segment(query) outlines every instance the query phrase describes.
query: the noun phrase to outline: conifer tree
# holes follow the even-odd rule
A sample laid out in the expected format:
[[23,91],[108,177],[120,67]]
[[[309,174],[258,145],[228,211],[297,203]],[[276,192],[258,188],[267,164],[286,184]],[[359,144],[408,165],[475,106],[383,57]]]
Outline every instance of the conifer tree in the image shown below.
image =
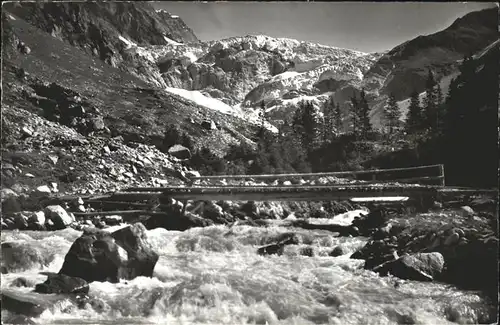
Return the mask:
[[410,98],[410,101],[406,123],[406,128],[407,132],[413,134],[421,130],[423,126],[422,115],[422,109],[418,92],[413,91]]
[[259,127],[257,133],[257,138],[259,142],[264,136],[265,130],[266,113],[265,115],[265,104],[263,100],[260,105],[259,114]]
[[436,125],[437,118],[436,95],[436,91],[435,87],[437,83],[436,82],[433,73],[429,70],[428,76],[426,82],[426,95],[424,100],[425,122],[425,127],[428,129],[435,129]]
[[342,114],[340,104],[341,103],[337,103],[334,114],[335,128],[337,132],[338,133],[340,133],[342,129],[343,131]]
[[352,132],[355,136],[358,133],[359,129],[359,113],[358,115],[359,104],[357,99],[355,95],[354,97],[351,98],[351,109],[349,113],[350,121]]
[[312,146],[316,144],[318,139],[319,133],[319,124],[317,119],[317,115],[315,111],[314,105],[310,102],[302,101],[299,106],[294,115],[293,122],[293,128],[298,136],[301,138],[304,148],[310,149],[314,148]]
[[359,130],[361,134],[362,134],[364,138],[372,129],[369,116],[369,107],[364,89],[363,88],[360,94],[360,99],[358,103],[359,104],[357,112],[359,117],[358,119],[359,123]]
[[322,129],[323,137],[323,141],[324,143],[329,141],[333,138],[332,137],[335,127],[335,112],[336,106],[333,97],[329,97],[325,102],[323,108],[323,131]]
[[441,87],[439,83],[438,83],[436,87],[436,120],[435,124],[437,132],[441,132],[443,128],[444,123],[444,119],[446,106],[443,99],[443,95]]
[[396,129],[399,124],[399,119],[401,115],[400,109],[395,97],[396,96],[392,93],[391,93],[387,101],[387,103],[385,107],[385,114],[387,122],[389,129],[389,134],[394,134]]

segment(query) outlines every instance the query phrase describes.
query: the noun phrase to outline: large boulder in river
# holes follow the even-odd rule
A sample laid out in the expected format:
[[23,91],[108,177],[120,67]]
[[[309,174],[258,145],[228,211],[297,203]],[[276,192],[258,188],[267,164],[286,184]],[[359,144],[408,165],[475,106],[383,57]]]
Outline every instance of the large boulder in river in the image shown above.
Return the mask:
[[122,279],[132,279],[138,276],[143,276],[152,277],[154,268],[159,257],[153,250],[147,238],[145,227],[139,222],[128,227],[120,229],[110,234],[110,233],[91,228],[85,229],[83,234],[75,241],[66,255],[64,263],[59,273],[74,277],[78,277],[90,282],[95,281],[107,281],[115,283]]
[[371,208],[369,213],[365,215],[359,217],[355,217],[352,223],[352,225],[358,228],[361,234],[367,236],[374,232],[378,229],[384,227],[387,223],[389,219],[386,209],[379,207]]
[[1,298],[1,302],[2,310],[5,309],[14,313],[33,317],[37,317],[52,306],[66,298],[64,295],[54,295],[44,296],[46,295],[33,294],[29,292],[22,292],[6,289],[2,289]]
[[173,156],[179,159],[190,159],[191,157],[191,153],[189,149],[181,145],[176,144],[168,149],[168,153]]
[[89,290],[89,286],[87,282],[81,278],[68,276],[63,274],[57,274],[47,273],[48,277],[46,281],[35,286],[35,292],[49,294],[57,293],[66,294],[88,294]]
[[393,261],[389,261],[373,269],[381,275],[386,275],[389,273],[399,278],[403,279],[423,281],[431,281],[440,276],[444,267],[444,259],[441,253],[435,252],[425,253],[407,254]]
[[74,217],[66,212],[64,208],[63,208],[59,205],[50,205],[52,206],[47,206],[44,210],[45,215],[47,219],[52,221],[55,229],[63,229],[70,225],[75,221]]

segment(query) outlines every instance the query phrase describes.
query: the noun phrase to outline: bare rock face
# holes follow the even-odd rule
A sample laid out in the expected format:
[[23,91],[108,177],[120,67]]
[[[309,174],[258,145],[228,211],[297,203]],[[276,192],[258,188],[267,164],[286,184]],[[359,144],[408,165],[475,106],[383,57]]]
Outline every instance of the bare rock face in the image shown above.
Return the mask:
[[147,238],[146,229],[142,224],[137,223],[128,227],[118,230],[112,234],[102,231],[94,229],[85,229],[83,234],[74,242],[66,256],[64,263],[59,273],[74,277],[78,277],[90,282],[93,281],[107,281],[115,283],[122,279],[132,279],[138,276],[152,276],[154,268],[159,257],[153,250]]

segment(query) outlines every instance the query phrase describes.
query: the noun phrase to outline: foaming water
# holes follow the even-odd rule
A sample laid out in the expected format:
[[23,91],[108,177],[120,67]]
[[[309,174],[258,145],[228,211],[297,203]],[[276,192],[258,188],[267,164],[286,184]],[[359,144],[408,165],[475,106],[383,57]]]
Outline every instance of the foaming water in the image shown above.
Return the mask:
[[[275,226],[260,228],[245,226],[212,226],[205,228],[196,228],[183,232],[165,230],[160,228],[148,231],[151,243],[160,256],[152,278],[141,277],[115,284],[104,282],[91,282],[89,294],[94,302],[78,309],[70,299],[60,300],[33,321],[39,324],[91,324],[269,324],[429,324],[476,323],[484,319],[489,309],[476,293],[460,291],[448,285],[399,280],[391,277],[383,278],[362,268],[363,261],[348,258],[350,254],[365,244],[365,238],[338,238],[325,231],[293,230],[300,238],[300,244],[287,246],[282,256],[261,256],[256,253],[258,247],[270,243],[276,236],[291,231],[290,228]],[[71,244],[82,233],[72,230],[54,232],[2,232],[2,242],[22,241],[31,248],[53,254],[52,260],[42,267],[31,264],[22,270],[2,275],[2,288],[24,292],[32,291],[35,284],[44,281],[45,277],[39,271],[58,271]],[[336,246],[341,246],[345,254],[338,257],[331,257],[327,254]],[[27,278],[28,287],[12,287],[18,277]],[[306,247],[312,249],[312,258],[299,253]],[[12,315],[2,313],[3,322]]]

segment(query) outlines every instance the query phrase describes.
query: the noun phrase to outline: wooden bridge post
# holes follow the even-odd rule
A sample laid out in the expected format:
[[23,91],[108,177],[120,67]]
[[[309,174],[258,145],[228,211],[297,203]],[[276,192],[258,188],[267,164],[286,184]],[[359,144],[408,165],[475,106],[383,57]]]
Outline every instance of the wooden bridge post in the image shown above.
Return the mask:
[[440,173],[441,178],[442,176],[441,181],[440,185],[444,187],[445,185],[445,179],[444,164],[440,164],[442,165],[439,165]]

